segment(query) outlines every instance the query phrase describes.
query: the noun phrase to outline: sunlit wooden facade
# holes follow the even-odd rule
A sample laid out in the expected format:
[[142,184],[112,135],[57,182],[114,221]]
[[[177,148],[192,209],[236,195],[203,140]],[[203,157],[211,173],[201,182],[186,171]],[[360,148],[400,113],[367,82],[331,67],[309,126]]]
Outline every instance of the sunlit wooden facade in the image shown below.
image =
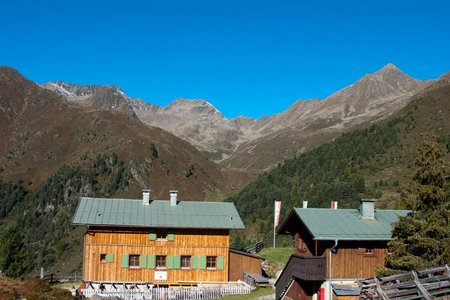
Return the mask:
[[74,218],[74,224],[87,224],[84,242],[83,265],[84,282],[109,283],[144,283],[164,285],[181,284],[193,284],[203,282],[229,282],[229,230],[233,228],[243,228],[243,224],[233,204],[179,201],[175,202],[150,200],[142,205],[140,200],[82,198]]
[[[130,229],[90,226],[85,236],[84,271],[84,280],[91,282],[142,282],[161,283],[200,282],[219,282],[228,281],[229,241],[228,230],[197,230],[177,229],[169,230],[162,228],[151,229],[145,228],[134,228]],[[160,230],[165,237],[157,238]]]

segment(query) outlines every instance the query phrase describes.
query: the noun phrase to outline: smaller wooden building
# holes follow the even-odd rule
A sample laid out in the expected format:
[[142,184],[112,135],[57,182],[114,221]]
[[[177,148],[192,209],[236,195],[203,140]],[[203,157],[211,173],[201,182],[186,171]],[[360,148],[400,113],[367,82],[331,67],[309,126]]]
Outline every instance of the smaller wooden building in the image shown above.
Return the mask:
[[229,229],[243,229],[244,225],[233,203],[189,201],[178,201],[176,191],[170,191],[170,200],[151,200],[149,190],[144,190],[142,200],[127,199],[81,198],[73,219],[73,224],[87,225],[84,241],[83,266],[83,278],[86,283],[131,283],[169,285],[191,284],[213,282],[225,282],[239,277],[238,271],[234,270],[229,250],[230,239]]
[[252,274],[256,276],[262,276],[262,270],[261,265],[263,258],[260,256],[250,253],[233,249],[230,249],[229,254],[230,267],[229,280],[232,281],[237,281],[239,280],[246,281],[244,273],[248,274]]
[[383,210],[374,208],[374,200],[364,199],[359,209],[294,208],[278,230],[278,234],[292,235],[294,243],[293,254],[276,283],[276,299],[355,299],[356,279],[361,278],[373,277],[377,267],[385,265],[385,256],[389,253],[387,244],[391,237],[392,223],[396,222],[399,216],[407,216],[408,210]]

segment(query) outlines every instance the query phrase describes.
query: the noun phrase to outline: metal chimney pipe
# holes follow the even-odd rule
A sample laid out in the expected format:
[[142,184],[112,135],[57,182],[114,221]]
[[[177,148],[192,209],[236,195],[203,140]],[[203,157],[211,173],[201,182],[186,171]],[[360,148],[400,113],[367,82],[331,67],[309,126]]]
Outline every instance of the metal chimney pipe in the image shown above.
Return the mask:
[[147,188],[146,188],[142,190],[143,196],[143,200],[142,205],[149,205],[150,203],[150,194],[151,190]]
[[176,190],[171,190],[169,191],[170,195],[170,205],[172,206],[176,206],[177,204],[177,195],[178,191]]

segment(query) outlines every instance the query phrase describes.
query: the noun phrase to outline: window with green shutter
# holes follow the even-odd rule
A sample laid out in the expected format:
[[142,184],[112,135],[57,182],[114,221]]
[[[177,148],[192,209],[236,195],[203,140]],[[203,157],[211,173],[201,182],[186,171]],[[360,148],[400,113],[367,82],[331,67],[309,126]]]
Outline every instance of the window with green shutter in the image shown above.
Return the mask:
[[129,255],[127,254],[123,254],[121,258],[122,258],[121,260],[121,264],[122,268],[128,268],[129,264]]
[[155,268],[156,260],[156,256],[154,255],[148,255],[148,268],[153,269]]
[[175,237],[173,232],[169,232],[167,236],[167,240],[170,241],[174,241],[174,237]]
[[112,254],[107,254],[106,257],[106,262],[110,263],[114,262],[114,255]]
[[146,268],[147,266],[147,256],[145,255],[141,255],[140,258],[140,267],[142,268]]
[[149,234],[149,240],[156,240],[157,238],[156,232],[153,230],[151,230]]
[[217,259],[217,269],[222,270],[224,269],[224,256],[218,256]]

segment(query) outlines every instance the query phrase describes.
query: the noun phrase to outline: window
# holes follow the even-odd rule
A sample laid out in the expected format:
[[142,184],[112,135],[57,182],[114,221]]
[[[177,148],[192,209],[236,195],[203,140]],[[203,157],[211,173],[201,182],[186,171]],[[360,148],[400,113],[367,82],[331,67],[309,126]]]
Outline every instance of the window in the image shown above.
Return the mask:
[[181,256],[181,268],[184,269],[190,269],[191,267],[191,256]]
[[166,267],[166,256],[157,255],[156,258],[156,268],[159,269],[165,269]]
[[209,269],[215,269],[216,267],[216,256],[207,256],[206,259],[206,268]]
[[374,254],[373,249],[374,248],[366,248],[365,251],[365,255],[373,255]]
[[167,240],[167,235],[168,235],[167,231],[158,231],[156,234],[156,239],[159,240]]
[[100,262],[105,263],[107,262],[106,254],[102,253],[100,255]]
[[139,268],[139,261],[140,255],[132,254],[130,255],[129,256],[129,267],[132,268]]

